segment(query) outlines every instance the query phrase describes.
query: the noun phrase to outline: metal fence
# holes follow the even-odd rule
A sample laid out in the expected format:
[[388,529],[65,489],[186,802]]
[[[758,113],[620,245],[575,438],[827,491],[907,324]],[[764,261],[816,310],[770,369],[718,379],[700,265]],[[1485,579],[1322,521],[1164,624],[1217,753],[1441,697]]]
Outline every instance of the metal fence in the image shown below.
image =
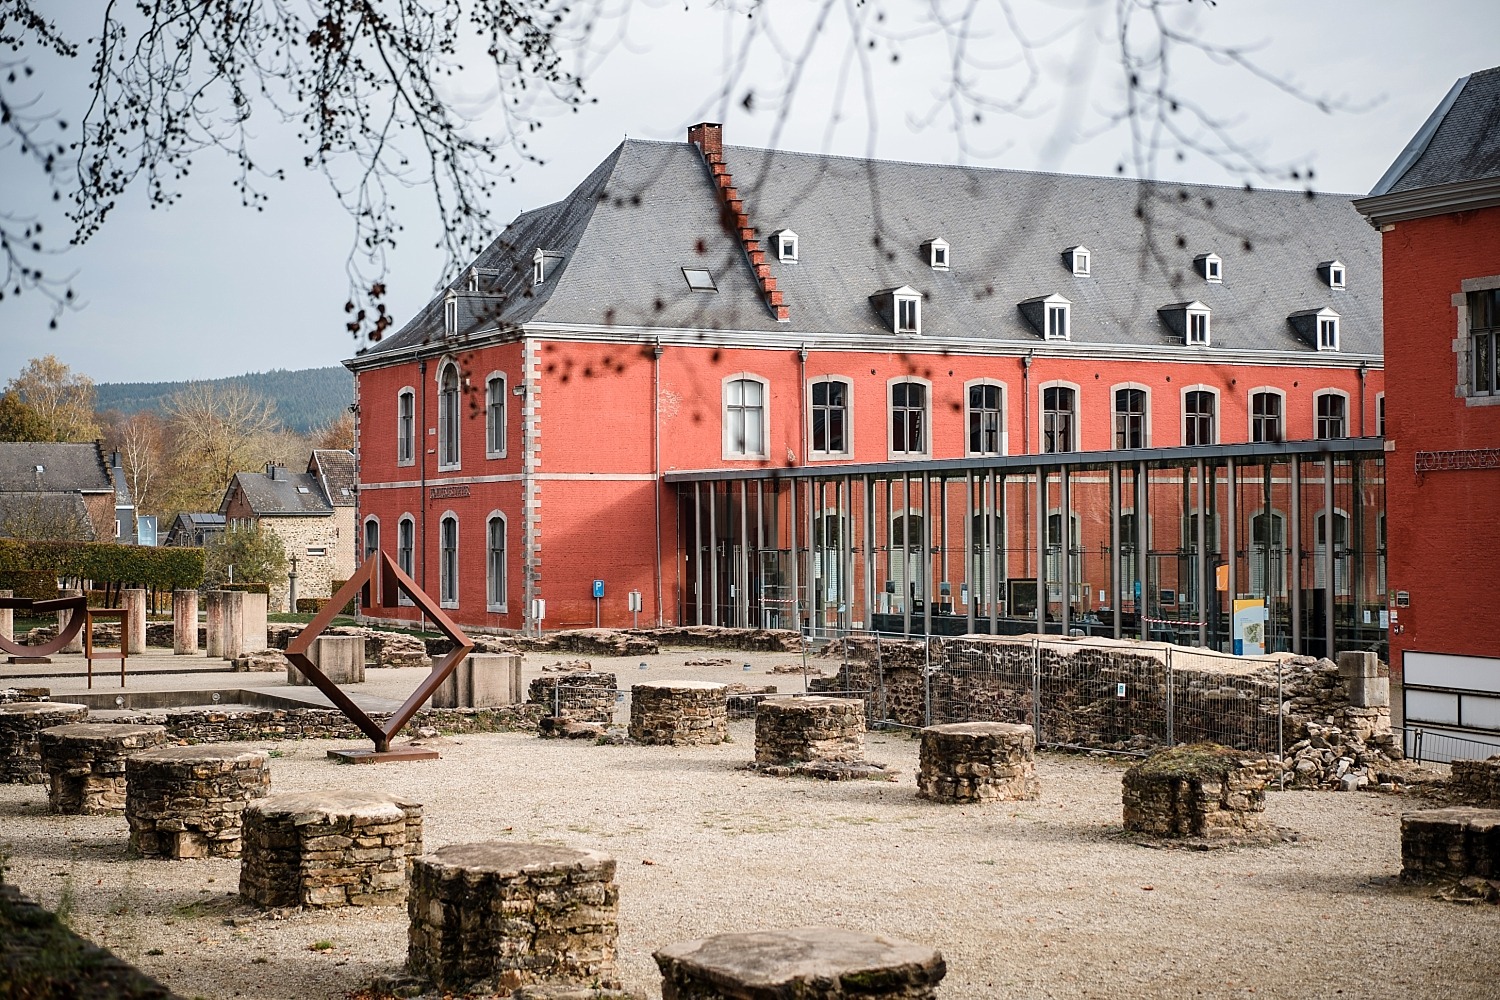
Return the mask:
[[1497,742],[1461,737],[1445,731],[1416,726],[1399,727],[1403,730],[1403,747],[1408,758],[1418,763],[1450,763],[1455,760],[1483,760],[1500,753],[1500,746]]
[[1004,640],[955,638],[929,639],[861,632],[835,638],[845,667],[837,677],[809,685],[819,693],[841,693],[865,699],[869,725],[915,729],[933,724],[990,721],[1032,724],[1039,745],[1141,755],[1160,747],[1207,740],[1254,753],[1282,755],[1284,747],[1282,664],[1233,657],[1206,649],[1033,638]]

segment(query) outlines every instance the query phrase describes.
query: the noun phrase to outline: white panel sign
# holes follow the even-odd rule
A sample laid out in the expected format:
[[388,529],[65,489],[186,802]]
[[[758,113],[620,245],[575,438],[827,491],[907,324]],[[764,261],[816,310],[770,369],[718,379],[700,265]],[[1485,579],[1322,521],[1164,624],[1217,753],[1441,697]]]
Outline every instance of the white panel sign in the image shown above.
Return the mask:
[[1463,726],[1481,729],[1500,731],[1500,698],[1473,696],[1462,696],[1461,713]]
[[1430,723],[1459,724],[1458,695],[1454,693],[1442,693],[1408,689],[1405,694],[1406,721],[1408,725]]
[[1500,694],[1500,658],[1468,656],[1407,651],[1403,658],[1403,682],[1408,685],[1443,687]]

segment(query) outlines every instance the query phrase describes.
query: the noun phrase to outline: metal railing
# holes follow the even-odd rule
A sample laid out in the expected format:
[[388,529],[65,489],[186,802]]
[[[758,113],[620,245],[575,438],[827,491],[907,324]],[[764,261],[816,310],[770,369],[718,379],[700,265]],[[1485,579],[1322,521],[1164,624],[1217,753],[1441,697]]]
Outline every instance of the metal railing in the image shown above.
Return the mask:
[[1418,726],[1396,727],[1403,731],[1403,749],[1407,757],[1417,763],[1449,763],[1455,760],[1483,760],[1500,753],[1500,741],[1493,742],[1457,736],[1449,732]]

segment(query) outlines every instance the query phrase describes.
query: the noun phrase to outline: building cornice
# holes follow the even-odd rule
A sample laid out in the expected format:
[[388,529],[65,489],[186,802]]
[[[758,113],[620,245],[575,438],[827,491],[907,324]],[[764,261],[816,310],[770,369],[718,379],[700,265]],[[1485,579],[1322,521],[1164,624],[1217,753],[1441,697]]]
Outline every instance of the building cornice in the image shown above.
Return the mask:
[[1377,228],[1397,222],[1500,206],[1500,176],[1362,198],[1353,200],[1352,205]]

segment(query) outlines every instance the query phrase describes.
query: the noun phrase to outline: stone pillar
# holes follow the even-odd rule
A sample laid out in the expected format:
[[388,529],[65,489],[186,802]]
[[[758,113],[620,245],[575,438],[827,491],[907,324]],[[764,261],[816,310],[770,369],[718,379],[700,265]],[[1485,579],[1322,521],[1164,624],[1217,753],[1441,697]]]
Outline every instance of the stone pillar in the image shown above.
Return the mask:
[[224,590],[211,590],[205,594],[205,639],[206,653],[209,658],[222,658],[224,646]]
[[239,857],[241,850],[242,816],[247,801],[266,796],[270,782],[266,751],[242,749],[227,745],[165,746],[131,756],[126,761],[127,786],[126,817],[130,830],[130,847],[141,854],[176,859],[204,857]]
[[550,715],[579,722],[599,723],[607,726],[613,724],[617,695],[617,678],[613,672],[575,672],[544,675],[530,681],[527,701],[545,706],[545,711]]
[[331,791],[284,794],[256,800],[245,806],[240,893],[247,901],[261,906],[327,908],[350,906],[401,905],[407,898],[407,862],[422,854],[422,807],[379,792]]
[[[0,610],[0,636],[9,641],[14,641],[13,609],[5,608]],[[0,589],[0,598],[9,598],[14,596],[11,589]]]
[[[467,707],[485,708],[519,704],[524,700],[522,681],[522,657],[517,654],[482,654],[470,653],[461,666],[467,665],[470,678],[470,697]],[[608,687],[615,687],[612,680]]]
[[864,712],[862,700],[817,696],[767,698],[760,702],[755,715],[755,762],[760,765],[786,765],[816,761],[847,763],[864,760]]
[[1388,708],[1390,704],[1389,679],[1389,669],[1383,668],[1375,652],[1365,651],[1343,651],[1338,654],[1338,670],[1347,687],[1350,705],[1357,708]]
[[121,646],[128,655],[143,655],[146,649],[147,602],[147,590],[140,588],[130,588],[122,590],[122,605],[129,614],[129,635],[121,637]]
[[1165,838],[1229,839],[1261,831],[1265,806],[1265,780],[1259,769],[1234,750],[1211,744],[1197,744],[1158,751],[1125,772],[1121,788],[1125,830]]
[[978,722],[927,727],[922,730],[918,779],[918,796],[936,801],[955,803],[990,801],[1031,800],[1039,798],[1039,784],[1035,776],[1034,737],[1032,726],[991,722]]
[[268,595],[246,592],[243,595],[243,614],[241,648],[241,653],[262,651],[268,647]]
[[662,975],[662,1000],[781,1000],[788,997],[814,997],[824,1000],[857,997],[861,1000],[936,1000],[938,986],[947,971],[941,952],[931,947],[891,937],[832,928],[815,927],[727,934],[669,945],[653,953]]
[[244,611],[246,594],[242,591],[223,591],[221,595],[222,601],[222,647],[220,657],[227,660],[233,660],[245,652],[243,644],[244,636]]
[[[307,655],[314,665],[332,682],[341,686],[346,684],[363,683],[365,679],[365,639],[361,636],[325,636],[318,637],[310,646]],[[288,685],[307,685],[311,682],[294,666],[288,663],[286,670]]]
[[629,736],[644,744],[689,745],[718,744],[725,740],[727,733],[727,702],[725,685],[707,681],[675,680],[633,685]]
[[174,655],[195,655],[198,651],[198,591],[189,589],[173,591],[174,647]]
[[89,712],[86,706],[59,702],[14,702],[0,704],[0,783],[25,784],[41,784],[47,781],[41,758],[39,734],[42,730],[56,726],[83,722]]
[[162,744],[166,737],[165,726],[154,725],[78,723],[51,727],[38,733],[43,767],[49,780],[49,806],[53,813],[93,815],[123,813],[127,792],[126,757]]
[[[84,646],[83,630],[82,626],[76,636],[64,646],[61,652],[66,653],[82,653]],[[68,611],[60,611],[56,613],[59,631],[61,630],[74,612]],[[78,589],[64,589],[59,592],[59,597],[83,597],[83,591]]]
[[1401,822],[1402,877],[1408,879],[1439,879],[1452,881],[1478,879],[1491,883],[1491,887],[1474,886],[1480,896],[1500,898],[1500,809],[1484,809],[1469,807],[1449,807],[1402,814]]
[[618,988],[616,957],[618,901],[614,859],[598,852],[539,844],[490,842],[449,846],[417,859],[412,866],[409,899],[408,970],[446,990],[462,990],[479,979],[490,980],[503,996],[532,983]]

